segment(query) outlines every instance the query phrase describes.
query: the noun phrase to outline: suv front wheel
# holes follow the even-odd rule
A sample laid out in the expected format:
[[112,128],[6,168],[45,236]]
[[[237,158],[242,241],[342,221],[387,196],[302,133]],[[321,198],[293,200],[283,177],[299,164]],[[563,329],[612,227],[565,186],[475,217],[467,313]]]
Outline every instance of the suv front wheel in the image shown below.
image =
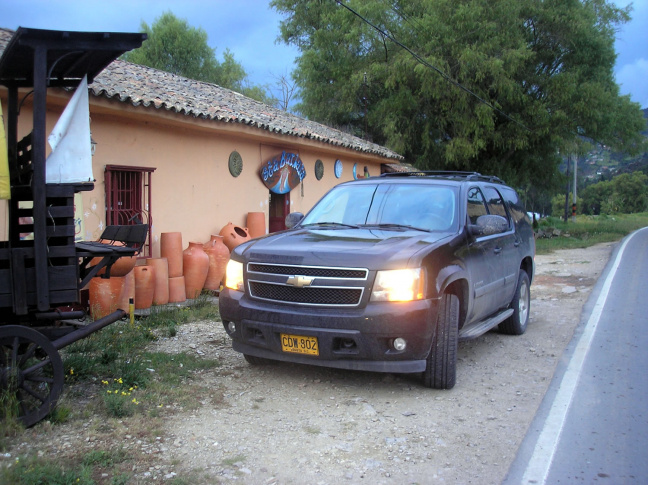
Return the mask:
[[457,296],[453,294],[444,294],[440,301],[436,329],[430,352],[427,358],[426,369],[423,374],[423,384],[427,387],[438,389],[450,389],[455,386],[458,339],[459,307],[459,301]]

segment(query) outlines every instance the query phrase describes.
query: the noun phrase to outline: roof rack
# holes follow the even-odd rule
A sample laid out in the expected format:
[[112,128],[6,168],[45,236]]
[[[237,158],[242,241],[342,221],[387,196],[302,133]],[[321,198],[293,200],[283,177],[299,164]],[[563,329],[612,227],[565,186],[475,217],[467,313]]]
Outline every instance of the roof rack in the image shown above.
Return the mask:
[[383,177],[401,177],[422,176],[442,178],[448,178],[472,180],[476,180],[504,184],[504,182],[499,178],[495,176],[487,176],[476,172],[454,171],[421,171],[413,170],[415,171],[386,173],[380,175]]

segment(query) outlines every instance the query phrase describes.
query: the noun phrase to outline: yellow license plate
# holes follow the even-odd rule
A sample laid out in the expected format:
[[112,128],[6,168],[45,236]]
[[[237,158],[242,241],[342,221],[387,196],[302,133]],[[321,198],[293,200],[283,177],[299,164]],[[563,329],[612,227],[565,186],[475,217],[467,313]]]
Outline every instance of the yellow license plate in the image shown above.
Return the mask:
[[280,334],[281,339],[282,351],[292,353],[312,355],[318,356],[319,352],[318,341],[316,337],[303,336],[286,334]]

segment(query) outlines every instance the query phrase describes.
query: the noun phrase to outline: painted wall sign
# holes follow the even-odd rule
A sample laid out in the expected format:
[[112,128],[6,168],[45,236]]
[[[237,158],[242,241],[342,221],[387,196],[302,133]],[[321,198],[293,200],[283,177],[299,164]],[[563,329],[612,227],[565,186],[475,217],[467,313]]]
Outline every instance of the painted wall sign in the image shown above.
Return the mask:
[[265,185],[271,192],[279,194],[284,194],[289,192],[298,185],[306,177],[306,171],[302,161],[298,154],[286,152],[284,151],[279,155],[263,163],[259,172],[262,179]]

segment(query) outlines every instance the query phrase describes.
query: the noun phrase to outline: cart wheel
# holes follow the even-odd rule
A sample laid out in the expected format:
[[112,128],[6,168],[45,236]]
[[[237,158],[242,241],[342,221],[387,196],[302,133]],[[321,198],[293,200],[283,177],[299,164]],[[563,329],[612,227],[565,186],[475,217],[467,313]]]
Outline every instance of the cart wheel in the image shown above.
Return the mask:
[[15,397],[18,405],[18,418],[27,427],[34,425],[50,413],[54,408],[61,393],[64,381],[63,363],[57,350],[48,339],[39,332],[31,328],[17,325],[0,326],[0,392],[6,397]]

